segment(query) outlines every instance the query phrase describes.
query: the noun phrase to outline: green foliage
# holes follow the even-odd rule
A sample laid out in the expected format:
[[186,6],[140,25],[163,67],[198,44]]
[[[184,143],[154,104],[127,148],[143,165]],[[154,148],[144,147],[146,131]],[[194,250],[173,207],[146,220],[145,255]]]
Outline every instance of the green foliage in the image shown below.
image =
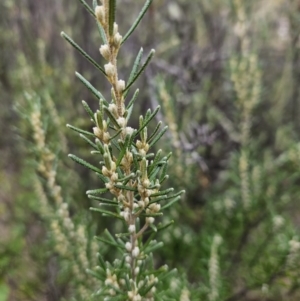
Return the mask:
[[[298,226],[299,212],[299,69],[299,9],[297,1],[185,1],[101,1],[107,6],[103,16],[96,0],[80,1],[85,9],[80,9],[72,0],[57,1],[27,1],[16,4],[9,0],[2,0],[0,6],[0,110],[2,134],[0,138],[1,191],[0,196],[0,296],[10,300],[85,300],[129,300],[128,291],[134,291],[134,282],[141,283],[136,292],[142,296],[153,294],[154,300],[225,300],[299,300],[299,258],[300,247]],[[141,260],[138,274],[134,275],[129,261],[132,254],[125,246],[132,236],[118,193],[124,196],[133,196],[136,211],[135,231],[140,231],[154,219],[136,240]],[[148,204],[140,211],[142,186],[144,181],[152,192]],[[72,47],[65,46],[58,33],[63,29],[70,34],[62,34]],[[133,154],[129,169],[125,170],[128,154]],[[114,66],[113,57],[117,58],[117,75],[108,63]],[[151,50],[154,44],[156,49],[155,59]],[[186,189],[183,197],[180,189]],[[99,57],[99,35],[101,44]]]

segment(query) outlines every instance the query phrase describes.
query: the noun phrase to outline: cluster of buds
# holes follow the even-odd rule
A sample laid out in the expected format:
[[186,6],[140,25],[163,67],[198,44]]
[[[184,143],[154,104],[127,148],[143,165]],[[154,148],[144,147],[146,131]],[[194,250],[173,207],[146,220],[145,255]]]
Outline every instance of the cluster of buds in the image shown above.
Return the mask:
[[120,194],[120,190],[115,188],[114,186],[118,180],[118,174],[116,171],[116,164],[112,159],[109,148],[106,144],[104,147],[104,152],[105,152],[103,156],[104,158],[105,166],[102,167],[102,174],[110,180],[107,184],[106,182],[106,188],[108,188],[113,195],[119,196]]
[[110,77],[114,77],[116,70],[115,66],[110,62],[113,62],[118,52],[121,45],[122,40],[122,36],[120,34],[118,30],[118,26],[115,22],[113,25],[113,28],[109,28],[109,8],[108,1],[103,1],[101,6],[96,6],[95,11],[96,18],[103,28],[106,36],[107,44],[101,45],[100,50],[99,48],[101,54],[109,63],[105,66],[105,70],[108,77],[110,80]]
[[145,156],[149,149],[149,144],[145,141],[141,142],[143,141],[137,140],[136,145],[138,149],[140,154],[143,156]]
[[[131,253],[133,258],[137,258],[139,256],[140,252],[140,251],[138,246],[133,247],[131,242],[127,242],[125,245],[126,250],[130,253]],[[126,258],[126,260],[127,262],[131,260],[131,257]]]
[[109,290],[109,294],[112,296],[116,295],[116,289],[117,291],[120,287],[118,281],[117,276],[116,274],[112,274],[110,270],[108,268],[106,271],[106,276],[105,285],[109,286],[112,288]]
[[137,291],[138,290],[132,290],[134,291],[130,291],[129,290],[128,295],[129,300],[134,301],[142,301],[142,297],[140,295]]
[[106,121],[102,119],[103,114],[99,111],[98,111],[93,115],[95,116],[96,124],[97,126],[93,128],[94,135],[106,144],[108,144],[110,139],[110,136],[108,131],[107,130],[107,125]]
[[144,282],[146,282],[147,286],[153,285],[153,286],[150,290],[145,297],[145,301],[154,301],[154,295],[156,291],[156,287],[152,284],[157,284],[159,279],[152,274],[150,276],[146,276],[145,280],[144,281],[140,281],[138,286],[140,287],[140,286],[144,285]]

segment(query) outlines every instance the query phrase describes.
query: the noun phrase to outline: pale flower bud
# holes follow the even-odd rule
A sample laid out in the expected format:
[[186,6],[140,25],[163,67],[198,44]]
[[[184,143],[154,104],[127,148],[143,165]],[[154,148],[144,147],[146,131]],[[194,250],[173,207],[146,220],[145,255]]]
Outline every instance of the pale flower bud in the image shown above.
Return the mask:
[[115,66],[113,64],[109,63],[104,65],[106,75],[109,77],[113,77],[115,74]]
[[114,36],[114,43],[115,47],[119,47],[122,41],[122,36],[117,32]]
[[95,10],[95,14],[97,18],[97,19],[102,25],[105,24],[105,10],[103,6],[96,6]]
[[155,220],[154,217],[148,217],[147,216],[146,221],[148,224],[153,224]]
[[117,120],[117,121],[120,126],[120,127],[124,127],[126,123],[126,122],[125,118],[121,117],[120,116]]
[[130,225],[128,229],[128,230],[130,233],[134,233],[136,230],[136,229],[135,225]]
[[114,36],[117,32],[118,34],[118,24],[116,23],[114,23],[113,34]]
[[123,91],[125,88],[125,81],[123,80],[118,80],[117,85],[117,89],[119,93],[123,92]]
[[102,173],[105,177],[109,177],[110,175],[110,173],[108,169],[106,168],[108,167],[102,166]]
[[117,181],[118,179],[118,174],[114,172],[111,176],[111,180],[113,181]]
[[125,131],[126,136],[127,134],[132,135],[132,134],[134,130],[132,127],[127,127],[126,126]]
[[133,257],[137,257],[139,255],[140,251],[138,247],[136,246],[132,251],[132,255]]
[[106,43],[105,45],[101,45],[100,49],[99,49],[102,56],[107,60],[111,59],[110,58],[110,50],[108,45]]
[[127,251],[131,251],[132,249],[132,244],[129,242],[128,241],[125,245],[125,247]]
[[116,104],[112,103],[113,104],[109,104],[108,109],[114,116],[114,117],[118,116],[117,108]]
[[109,133],[107,132],[103,134],[103,141],[106,143],[109,141],[110,137]]
[[103,137],[102,136],[102,131],[97,127],[93,127],[93,129],[94,135],[98,137],[99,138]]

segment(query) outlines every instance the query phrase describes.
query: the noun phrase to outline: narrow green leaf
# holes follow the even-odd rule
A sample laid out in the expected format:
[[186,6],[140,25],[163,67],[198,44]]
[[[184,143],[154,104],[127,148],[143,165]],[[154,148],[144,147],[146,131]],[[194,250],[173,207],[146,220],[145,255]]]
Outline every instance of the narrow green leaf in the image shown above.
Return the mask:
[[115,140],[111,140],[111,144],[112,143],[115,148],[116,146],[116,148],[119,152],[121,149],[117,142]]
[[160,183],[162,183],[166,176],[166,175],[168,164],[164,164],[166,165],[163,165],[161,174],[159,179]]
[[181,196],[179,196],[177,197],[171,201],[167,204],[162,207],[161,210],[164,210],[168,208],[174,204],[174,203],[178,202],[181,198]]
[[[141,61],[143,53],[143,48],[141,48],[134,62],[133,67],[130,74],[127,82],[130,83],[136,75],[138,72],[138,71]],[[129,90],[125,91],[123,91],[124,95],[124,97],[125,99],[127,95]]]
[[113,34],[114,25],[115,19],[116,1],[117,0],[109,0],[109,35],[112,36]]
[[149,123],[155,116],[158,112],[160,110],[160,106],[158,106],[154,111],[152,114],[148,114],[149,117],[146,119],[145,117],[145,119],[142,126],[139,128],[136,134],[136,135],[140,133]]
[[97,150],[98,149],[97,145],[90,140],[82,134],[78,135],[82,138],[95,149]]
[[158,203],[156,202],[162,201],[167,199],[167,196],[165,195],[159,197],[155,197],[155,199],[151,200],[149,203],[149,205],[153,203]]
[[168,126],[165,126],[153,139],[149,145],[149,149],[150,148],[157,143],[159,139],[164,135],[168,128]]
[[95,14],[93,10],[91,8],[86,2],[87,1],[82,0],[78,0],[80,3],[81,1],[81,3],[91,15],[95,18],[96,18]]
[[166,199],[167,200],[178,197],[179,196],[180,196],[185,193],[185,190],[182,190],[177,193],[173,195],[167,196]]
[[156,50],[152,49],[149,54],[145,62],[141,67],[139,71],[135,74],[131,81],[129,82],[128,83],[126,87],[123,92],[123,93],[127,91],[134,83],[142,73],[150,62],[155,52],[155,51]]
[[150,285],[146,287],[144,286],[143,285],[140,289],[139,287],[138,293],[139,292],[141,296],[145,296],[151,289],[153,287],[157,284],[156,283],[154,280]]
[[150,244],[143,252],[146,254],[150,253],[164,246],[164,243],[163,242],[159,242],[155,244]]
[[122,131],[121,127],[109,140],[110,141],[116,138]]
[[171,220],[170,222],[163,225],[158,225],[157,228],[157,232],[158,232],[165,229],[174,224],[174,220]]
[[98,149],[103,156],[104,153],[104,149],[103,145],[99,139],[97,137],[95,141]]
[[98,270],[98,273],[89,269],[86,269],[86,273],[102,281],[106,279],[106,275],[102,272],[101,275]]
[[161,281],[166,278],[169,277],[170,277],[170,275],[177,273],[177,269],[175,269],[168,271],[166,270],[168,269],[166,265],[166,268],[165,273],[161,273],[158,277],[159,281]]
[[162,151],[160,148],[157,152],[155,157],[153,161],[148,167],[148,173],[150,174],[152,170],[156,167],[160,159],[161,159]]
[[128,111],[126,118],[128,120],[130,119],[133,109],[134,106],[133,105],[135,102],[139,93],[139,89],[137,89],[134,94],[127,107],[127,113]]
[[113,242],[109,240],[104,239],[100,237],[96,237],[98,236],[94,237],[99,241],[100,241],[109,245],[116,247],[120,249],[124,249],[123,247],[116,242]]
[[168,176],[170,175],[166,175],[162,177],[161,176],[159,181],[160,183],[161,184],[170,177]]
[[121,150],[116,163],[116,166],[119,166],[123,158],[126,153],[127,149],[128,150],[130,139],[130,135],[126,135],[124,145],[121,149]]
[[80,73],[76,72],[75,73],[75,74],[86,87],[95,95],[98,100],[101,99],[103,99],[104,104],[107,106],[109,105],[107,101],[105,99],[103,95],[95,88],[91,85],[89,81],[84,78]]
[[106,271],[106,266],[103,258],[101,254],[99,253],[97,253],[97,255],[98,261],[103,270]]
[[103,208],[98,208],[90,207],[89,209],[92,211],[102,213],[103,216],[108,216],[116,218],[123,220],[123,216],[122,218],[119,214],[106,210],[102,209]]
[[83,99],[82,101],[82,104],[85,110],[89,115],[92,119],[94,121],[95,121],[94,117],[94,113],[93,112],[87,103],[87,101],[86,103]]
[[[104,230],[104,235],[112,242],[117,244],[117,241],[109,231],[107,228]],[[121,245],[125,247],[124,243],[121,244]],[[118,243],[120,244],[120,242]]]
[[100,178],[103,183],[105,184],[109,182],[109,180],[101,174],[97,173],[96,175]]
[[159,196],[168,194],[169,193],[174,191],[174,188],[168,188],[168,189],[161,191],[158,192],[151,195],[151,197]]
[[161,166],[159,166],[155,168],[150,172],[152,173],[148,173],[150,181],[153,181],[154,180],[161,169]]
[[94,138],[94,134],[92,133],[81,129],[68,124],[66,126],[71,129],[81,134],[87,135],[89,136],[93,136]]
[[131,179],[137,176],[133,173],[129,174],[128,176],[118,179],[118,182],[122,182],[124,184],[125,181],[126,183]]
[[69,154],[68,157],[69,157],[76,162],[96,172],[102,174],[102,171],[98,168],[94,166],[82,159],[72,154]]
[[111,204],[118,204],[118,202],[116,201],[105,198],[99,197],[92,195],[88,195],[88,198],[100,201],[101,202]]
[[138,25],[148,9],[153,0],[147,0],[145,4],[139,14],[137,18],[131,27],[125,35],[122,40],[122,44],[126,41],[133,32]]
[[106,188],[102,188],[100,189],[88,190],[86,193],[89,195],[102,194],[108,192],[108,189]]
[[108,44],[108,42],[106,37],[105,32],[101,24],[98,20],[96,20],[99,33],[100,33],[101,38],[103,42],[103,44]]
[[159,129],[162,124],[162,121],[159,121],[156,127],[153,132],[149,138],[147,142],[149,143],[153,138],[155,136]]
[[117,129],[120,129],[120,125],[118,123],[116,119],[113,115],[106,106],[105,108],[104,106],[104,110],[105,112],[108,116],[111,122],[115,125]]
[[137,189],[138,188],[128,186],[115,184],[114,186],[117,188],[130,191],[135,191],[136,193]]
[[106,74],[103,68],[92,58],[77,44],[65,33],[63,32],[61,32],[61,36],[67,41],[78,51],[95,67],[99,70],[106,76]]

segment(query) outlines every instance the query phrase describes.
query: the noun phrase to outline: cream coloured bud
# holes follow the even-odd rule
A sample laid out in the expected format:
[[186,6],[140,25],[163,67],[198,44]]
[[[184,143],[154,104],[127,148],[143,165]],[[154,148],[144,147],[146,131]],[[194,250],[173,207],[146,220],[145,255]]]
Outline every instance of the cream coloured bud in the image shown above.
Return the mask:
[[115,66],[113,64],[109,63],[104,65],[106,75],[110,78],[114,76],[115,74]]
[[127,251],[131,251],[132,249],[132,244],[129,242],[128,241],[125,245],[125,247]]
[[111,171],[113,171],[113,173],[116,169],[116,163],[112,161],[111,164]]
[[118,34],[118,25],[115,21],[114,23],[113,34],[114,36],[117,32]]
[[103,137],[102,136],[102,131],[97,127],[93,127],[93,131],[95,136],[99,138]]
[[125,259],[126,262],[129,263],[131,262],[131,257],[130,256],[126,256]]
[[130,233],[134,233],[136,230],[136,229],[135,225],[130,225],[128,229],[128,230]]
[[99,49],[101,54],[104,58],[105,59],[108,61],[110,58],[110,50],[108,45],[106,43],[105,45],[101,45],[100,49]]
[[153,217],[147,217],[146,219],[146,223],[149,224],[153,224],[155,220],[155,218]]
[[119,93],[123,92],[123,91],[125,88],[125,81],[123,80],[118,80],[117,85],[117,89]]
[[98,21],[103,25],[105,24],[105,10],[103,6],[96,6],[95,10],[95,14],[96,16]]
[[150,180],[149,179],[145,179],[143,182],[143,186],[146,188],[148,188],[150,185]]
[[146,207],[145,206],[145,205],[144,201],[140,200],[142,201],[138,201],[138,205],[142,208]]
[[105,184],[105,187],[110,190],[114,188],[114,187],[113,183],[109,182]]
[[139,248],[136,246],[132,251],[132,256],[136,258],[136,256],[137,258],[140,252]]
[[118,180],[118,174],[114,172],[111,176],[111,180],[115,182],[116,181]]
[[136,143],[137,148],[140,149],[144,146],[143,145],[141,141],[139,140],[137,140]]
[[126,136],[128,133],[128,135],[132,135],[134,131],[135,130],[131,127],[127,127],[126,126],[125,131]]
[[109,103],[108,109],[114,116],[115,117],[119,116],[118,115],[117,108],[116,104],[112,103],[110,105]]
[[122,36],[117,32],[114,36],[114,46],[118,48],[120,45],[122,41]]
[[118,123],[120,127],[124,127],[126,124],[126,119],[122,117],[119,117],[117,120]]
[[139,154],[143,157],[147,156],[146,155],[146,151],[142,148],[143,149],[139,149]]
[[107,132],[103,134],[103,141],[106,143],[108,143],[110,138],[110,136],[108,132]]

